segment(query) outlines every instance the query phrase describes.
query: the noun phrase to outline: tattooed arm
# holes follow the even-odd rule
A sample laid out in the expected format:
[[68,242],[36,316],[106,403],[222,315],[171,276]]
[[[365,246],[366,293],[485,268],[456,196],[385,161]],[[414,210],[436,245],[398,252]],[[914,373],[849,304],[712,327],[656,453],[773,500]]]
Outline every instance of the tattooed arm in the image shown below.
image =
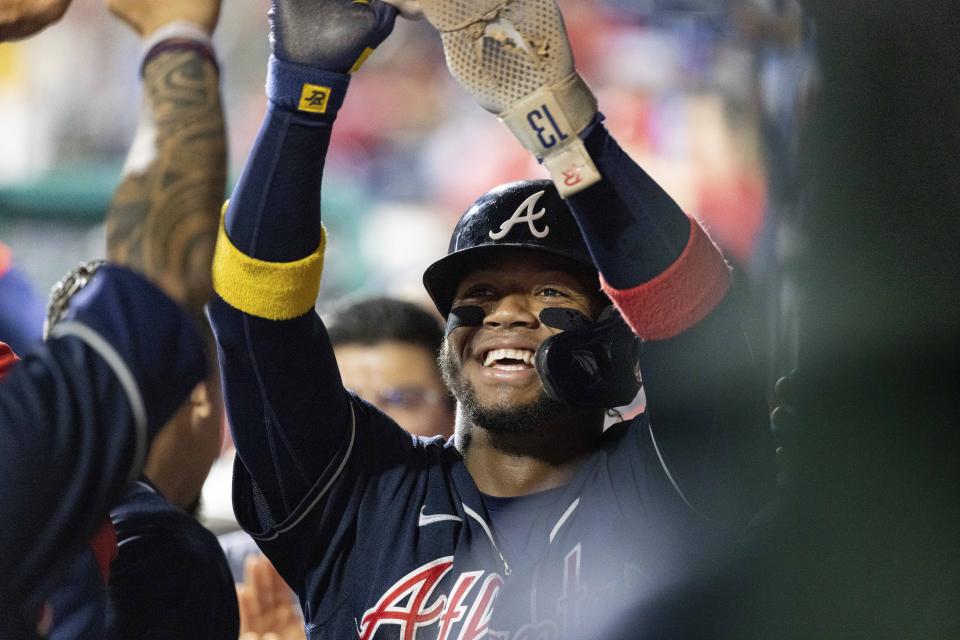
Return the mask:
[[[147,53],[143,69],[144,97],[137,131],[119,185],[107,216],[107,249],[109,259],[143,273],[186,308],[205,327],[202,309],[212,293],[210,270],[225,188],[226,160],[225,134],[219,87],[219,73],[208,41],[217,23],[221,0],[106,0],[111,11],[143,37]],[[219,454],[222,405],[212,338],[206,331],[211,374],[155,439],[144,471],[170,501],[186,509],[194,504],[214,458]]]
[[211,295],[210,267],[225,187],[225,139],[216,65],[210,58],[195,50],[173,48],[150,59],[144,67],[144,98],[138,131],[125,167],[123,181],[118,188],[107,216],[108,258],[142,272],[197,316]]

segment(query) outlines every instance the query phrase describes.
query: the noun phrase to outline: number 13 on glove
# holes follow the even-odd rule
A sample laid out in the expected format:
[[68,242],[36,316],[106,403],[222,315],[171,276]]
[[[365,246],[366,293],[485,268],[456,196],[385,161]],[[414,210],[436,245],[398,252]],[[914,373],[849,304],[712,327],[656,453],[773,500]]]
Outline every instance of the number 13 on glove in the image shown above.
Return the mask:
[[[558,97],[551,89],[544,88],[522,100],[499,117],[525,147],[537,156],[548,170],[561,196],[567,197],[599,181],[601,176],[578,134],[568,117],[569,101],[565,103],[563,98],[570,98],[569,92]],[[581,84],[591,99],[592,95],[578,75],[574,74],[571,79]],[[596,113],[596,105],[594,101],[592,113]]]

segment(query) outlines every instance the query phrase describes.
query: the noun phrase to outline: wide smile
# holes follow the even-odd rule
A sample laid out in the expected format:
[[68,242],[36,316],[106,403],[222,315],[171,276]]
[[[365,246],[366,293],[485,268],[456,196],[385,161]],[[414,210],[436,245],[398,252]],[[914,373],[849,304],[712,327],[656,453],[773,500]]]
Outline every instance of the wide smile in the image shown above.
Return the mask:
[[532,377],[536,377],[534,365],[534,351],[526,348],[494,348],[481,352],[479,362],[482,366],[481,375],[486,380],[499,383],[508,382],[514,382],[519,383],[526,382]]
[[527,349],[497,348],[486,351],[483,357],[483,365],[487,368],[493,368],[501,370],[524,370],[533,366],[533,362],[534,352]]

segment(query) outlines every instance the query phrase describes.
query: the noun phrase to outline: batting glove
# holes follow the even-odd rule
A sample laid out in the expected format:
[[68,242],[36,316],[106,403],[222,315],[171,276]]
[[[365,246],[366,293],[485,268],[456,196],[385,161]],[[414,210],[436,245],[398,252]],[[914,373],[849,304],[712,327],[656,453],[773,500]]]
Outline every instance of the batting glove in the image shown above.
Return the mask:
[[554,0],[420,0],[425,17],[440,31],[448,66],[453,74],[484,108],[496,114],[524,146],[541,160],[549,171],[561,195],[566,198],[601,179],[579,136],[593,121],[597,112],[596,98],[576,71],[561,13]]
[[269,14],[271,27],[270,40],[273,54],[281,60],[305,65],[337,73],[350,73],[356,70],[370,54],[392,32],[397,9],[378,0],[272,0]]
[[268,68],[267,95],[272,103],[282,109],[295,111],[309,118],[332,122],[343,103],[350,77],[392,30],[397,13],[396,8],[378,0],[271,0],[270,17],[270,41],[273,54]]

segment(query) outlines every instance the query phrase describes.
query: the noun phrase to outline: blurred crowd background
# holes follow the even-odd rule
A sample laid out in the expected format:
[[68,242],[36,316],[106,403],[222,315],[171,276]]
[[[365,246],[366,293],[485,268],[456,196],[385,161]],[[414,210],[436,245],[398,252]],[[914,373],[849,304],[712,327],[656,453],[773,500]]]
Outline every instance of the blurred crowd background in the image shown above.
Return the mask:
[[[691,214],[701,219],[737,269],[739,291],[748,293],[748,328],[768,385],[799,363],[803,378],[801,425],[774,435],[786,442],[794,480],[792,517],[767,555],[744,567],[759,620],[777,630],[762,637],[960,638],[960,471],[957,390],[960,378],[960,246],[959,127],[960,2],[910,0],[869,4],[853,0],[803,0],[804,14],[795,0],[561,0],[579,69],[595,92],[615,138]],[[426,24],[404,22],[356,76],[335,130],[324,182],[324,216],[330,235],[320,306],[352,294],[385,293],[424,301],[420,278],[424,266],[444,252],[452,224],[475,197],[501,181],[546,175],[501,125],[463,93],[446,71],[439,42]],[[105,252],[102,222],[137,121],[139,42],[107,14],[101,0],[76,0],[61,24],[23,42],[0,44],[0,271],[10,256],[41,296],[69,267]],[[230,176],[237,177],[263,117],[268,0],[226,0],[217,38],[230,143]],[[227,506],[225,468],[214,469],[224,494],[204,504]]]
[[[767,288],[773,258],[791,244],[777,225],[796,204],[791,192],[796,125],[815,80],[812,62],[813,33],[793,1],[777,0],[561,0],[579,69],[595,91],[614,137],[693,215],[701,218],[753,288]],[[398,21],[397,31],[355,77],[337,124],[324,178],[324,215],[331,237],[320,304],[353,293],[387,293],[425,301],[419,279],[425,265],[443,253],[454,222],[476,197],[498,182],[547,174],[494,118],[480,109],[447,73],[439,40],[425,22]],[[77,0],[60,25],[24,42],[0,45],[0,241],[12,248],[14,259],[42,295],[76,261],[104,254],[103,218],[133,134],[140,100],[137,76],[140,54],[135,36],[108,16],[101,0]],[[266,0],[227,0],[215,41],[220,61],[230,144],[230,176],[237,177],[265,110],[264,85],[268,50]]]

